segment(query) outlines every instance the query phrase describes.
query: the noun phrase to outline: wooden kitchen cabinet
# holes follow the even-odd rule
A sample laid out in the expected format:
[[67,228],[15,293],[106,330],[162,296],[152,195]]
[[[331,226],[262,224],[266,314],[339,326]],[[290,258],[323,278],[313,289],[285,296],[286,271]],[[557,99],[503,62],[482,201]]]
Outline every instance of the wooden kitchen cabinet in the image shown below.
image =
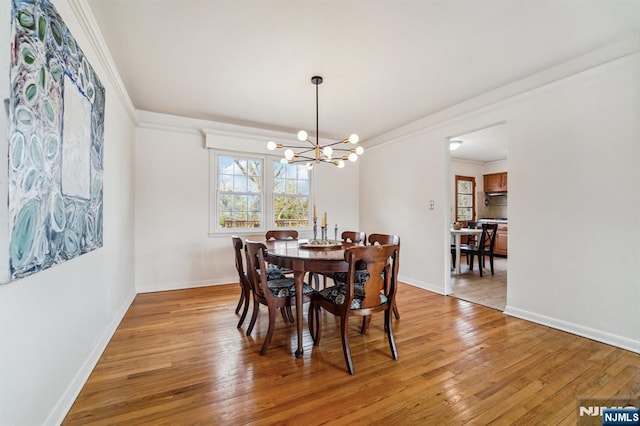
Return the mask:
[[507,256],[507,250],[508,244],[507,246],[508,234],[508,224],[499,224],[497,231],[495,244],[494,249],[494,254]]
[[507,192],[507,172],[503,172],[499,173],[488,174],[484,175],[484,192]]

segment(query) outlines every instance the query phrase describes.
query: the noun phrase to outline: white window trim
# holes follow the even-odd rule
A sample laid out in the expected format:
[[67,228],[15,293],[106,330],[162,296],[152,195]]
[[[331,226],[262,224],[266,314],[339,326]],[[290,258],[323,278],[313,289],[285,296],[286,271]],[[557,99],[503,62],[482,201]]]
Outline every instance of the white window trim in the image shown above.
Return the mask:
[[[279,161],[281,157],[242,151],[234,151],[219,149],[209,149],[209,190],[208,199],[209,203],[208,216],[208,237],[228,237],[232,235],[254,235],[263,234],[269,229],[275,229],[275,216],[273,210],[274,195],[273,188],[273,178],[274,170],[273,163]],[[220,228],[217,222],[218,214],[218,156],[227,156],[261,160],[263,164],[262,183],[262,206],[263,218],[261,227],[244,229],[238,228],[232,229]],[[309,180],[309,206],[314,205],[313,172],[311,170]],[[309,207],[308,218],[309,226],[297,228],[300,232],[312,231],[312,209]]]

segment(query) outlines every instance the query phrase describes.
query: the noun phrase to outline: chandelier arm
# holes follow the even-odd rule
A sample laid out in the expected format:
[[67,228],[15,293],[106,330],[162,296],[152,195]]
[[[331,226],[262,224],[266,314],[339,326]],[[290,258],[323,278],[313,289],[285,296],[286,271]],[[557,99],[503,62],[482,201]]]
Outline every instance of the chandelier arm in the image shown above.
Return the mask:
[[341,141],[337,141],[326,145],[324,146],[333,146],[345,143],[345,141],[343,140],[339,140]]
[[282,145],[278,148],[299,148],[297,149],[303,148],[299,145],[290,145],[280,144]]
[[[301,147],[300,146],[292,145],[282,145],[282,148],[292,148],[301,149]],[[299,153],[304,153],[313,151],[316,148],[314,147],[310,148],[304,149]]]
[[300,163],[304,162],[315,161],[315,159],[307,157],[303,159],[292,160],[288,160],[288,162],[289,164],[294,163]]
[[312,152],[316,149],[314,148],[309,148],[311,149],[307,149],[300,151],[297,153],[298,155],[307,153]]

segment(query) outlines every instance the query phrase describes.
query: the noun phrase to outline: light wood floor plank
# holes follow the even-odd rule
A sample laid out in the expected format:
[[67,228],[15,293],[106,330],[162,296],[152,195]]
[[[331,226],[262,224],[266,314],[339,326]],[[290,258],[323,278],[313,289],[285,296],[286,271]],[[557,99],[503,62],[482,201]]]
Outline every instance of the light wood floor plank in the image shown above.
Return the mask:
[[640,392],[640,355],[508,316],[499,311],[401,284],[398,301],[402,319],[393,324],[400,360],[392,361],[380,314],[373,319],[367,335],[359,335],[357,320],[350,325],[350,343],[356,374],[351,377],[345,369],[337,321],[325,312],[322,317],[323,335],[320,347],[314,347],[307,330],[303,333],[305,356],[297,360],[293,355],[296,344],[296,328],[278,317],[273,342],[265,357],[258,354],[269,322],[263,306],[251,337],[236,327],[238,317],[234,313],[239,291],[238,284],[138,295],[63,423],[68,425],[162,424],[369,424],[374,422],[386,424],[573,424],[577,423],[577,397],[635,396]]

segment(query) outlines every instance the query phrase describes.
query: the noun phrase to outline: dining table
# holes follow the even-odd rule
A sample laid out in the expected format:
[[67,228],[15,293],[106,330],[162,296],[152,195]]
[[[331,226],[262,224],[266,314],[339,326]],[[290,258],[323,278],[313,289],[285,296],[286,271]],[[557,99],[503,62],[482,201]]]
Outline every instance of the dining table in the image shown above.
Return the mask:
[[314,242],[303,239],[265,241],[267,249],[266,259],[269,263],[292,270],[295,283],[296,323],[297,331],[297,348],[294,355],[299,358],[303,356],[303,293],[304,276],[308,273],[348,272],[348,264],[345,260],[344,255],[346,249],[359,244],[348,242],[336,241]]
[[456,262],[455,269],[457,274],[461,274],[461,263],[460,259],[461,253],[461,239],[463,235],[469,236],[470,235],[474,235],[478,236],[482,234],[483,230],[475,228],[465,228],[457,229],[451,228],[450,233],[454,237],[455,251],[455,256]]

